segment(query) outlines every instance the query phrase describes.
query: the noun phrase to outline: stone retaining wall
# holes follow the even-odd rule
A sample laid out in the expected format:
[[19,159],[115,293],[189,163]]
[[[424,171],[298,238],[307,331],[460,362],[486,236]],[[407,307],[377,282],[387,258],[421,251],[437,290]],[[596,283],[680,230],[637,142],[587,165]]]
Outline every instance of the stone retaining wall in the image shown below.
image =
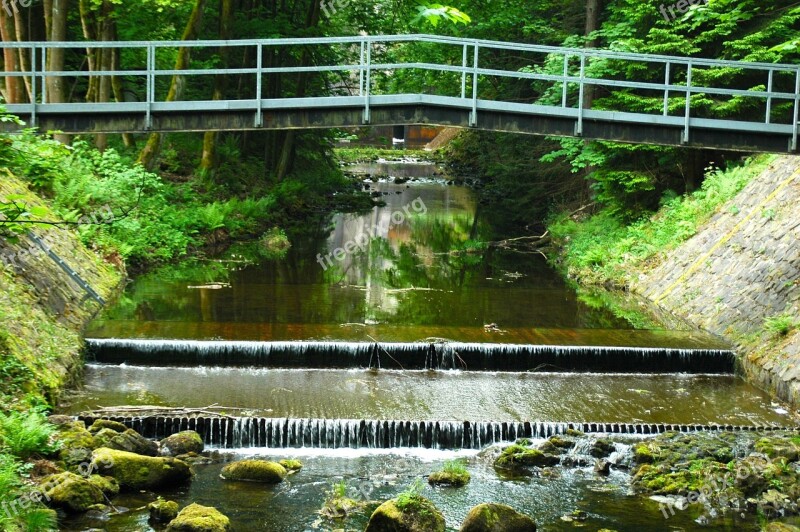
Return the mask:
[[798,320],[800,300],[800,157],[787,156],[776,159],[771,166],[750,183],[692,238],[671,253],[661,265],[637,281],[633,288],[664,308],[736,343],[740,349],[742,370],[754,383],[796,406],[800,405],[800,334],[795,332],[783,338],[763,333],[764,319],[789,312]]

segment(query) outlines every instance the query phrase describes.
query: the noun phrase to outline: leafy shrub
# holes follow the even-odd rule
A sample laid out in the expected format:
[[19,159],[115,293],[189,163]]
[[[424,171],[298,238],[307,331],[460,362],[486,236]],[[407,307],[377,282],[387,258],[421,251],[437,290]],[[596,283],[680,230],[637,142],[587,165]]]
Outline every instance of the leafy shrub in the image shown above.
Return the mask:
[[46,417],[38,409],[26,412],[13,411],[5,414],[0,413],[0,442],[12,455],[24,459],[38,453],[50,453],[53,449],[50,439],[56,428],[47,421]]
[[795,316],[788,312],[779,315],[768,317],[764,320],[764,330],[773,336],[786,336],[799,325]]

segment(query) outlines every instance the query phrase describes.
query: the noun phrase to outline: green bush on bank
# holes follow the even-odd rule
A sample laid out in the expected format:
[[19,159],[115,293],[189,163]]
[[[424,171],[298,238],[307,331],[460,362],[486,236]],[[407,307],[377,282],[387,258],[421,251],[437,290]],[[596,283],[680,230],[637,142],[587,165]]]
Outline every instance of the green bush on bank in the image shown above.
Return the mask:
[[760,173],[774,160],[774,156],[759,156],[740,166],[731,167],[725,170],[709,169],[702,187],[693,193],[673,198],[665,198],[659,211],[651,216],[626,224],[607,210],[602,210],[596,214],[582,219],[576,219],[568,214],[553,216],[548,225],[554,240],[561,248],[561,267],[569,277],[578,280],[584,284],[603,284],[623,288],[630,285],[632,272],[645,271],[654,267],[660,262],[662,253],[674,248],[695,234],[702,225],[723,205],[741,191],[750,180]]

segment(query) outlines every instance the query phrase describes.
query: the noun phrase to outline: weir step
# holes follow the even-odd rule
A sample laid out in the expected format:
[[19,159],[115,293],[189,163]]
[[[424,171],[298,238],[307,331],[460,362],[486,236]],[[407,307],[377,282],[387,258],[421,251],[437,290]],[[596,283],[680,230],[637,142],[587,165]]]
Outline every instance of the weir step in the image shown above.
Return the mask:
[[292,341],[276,342],[117,339],[86,339],[87,360],[105,363],[124,363],[131,365],[179,366],[188,365],[293,368],[375,368],[417,370],[430,369],[449,369],[483,371],[573,371],[627,373],[684,373],[729,374],[734,373],[735,355],[731,350],[624,347],[531,345],[491,343],[436,342],[389,343]]
[[565,433],[570,429],[592,434],[654,435],[666,432],[729,431],[796,431],[796,427],[721,425],[564,422],[546,422],[540,421],[518,422],[421,421],[333,419],[310,419],[206,416],[202,415],[174,416],[102,416],[83,414],[76,417],[89,425],[97,419],[107,419],[123,423],[148,438],[161,439],[184,430],[196,430],[209,446],[222,448],[374,448],[481,449],[491,444],[512,442],[519,438],[544,438]]

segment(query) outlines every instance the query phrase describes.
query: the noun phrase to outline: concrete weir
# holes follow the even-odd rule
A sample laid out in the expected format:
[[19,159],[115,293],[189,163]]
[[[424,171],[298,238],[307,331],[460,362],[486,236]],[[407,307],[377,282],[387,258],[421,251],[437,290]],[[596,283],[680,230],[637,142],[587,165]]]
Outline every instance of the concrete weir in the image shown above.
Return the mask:
[[[327,449],[350,448],[376,448],[481,449],[488,445],[513,441],[519,438],[544,438],[565,433],[570,429],[592,434],[654,435],[666,432],[729,431],[768,431],[797,429],[774,426],[699,425],[669,424],[561,422],[423,421],[332,419],[306,419],[189,415],[185,416],[102,416],[102,418],[120,422],[149,438],[160,439],[184,430],[196,430],[208,445],[220,448],[314,448]],[[101,417],[89,414],[77,416],[88,425]]]
[[563,346],[447,342],[443,343],[410,343],[322,342],[307,341],[297,342],[207,341],[175,340],[87,339],[87,359],[98,362],[169,366],[174,365],[248,366],[292,368],[375,368],[398,369],[447,369],[485,371],[582,371],[630,373],[688,373],[733,374],[735,357],[730,350],[623,347]]

